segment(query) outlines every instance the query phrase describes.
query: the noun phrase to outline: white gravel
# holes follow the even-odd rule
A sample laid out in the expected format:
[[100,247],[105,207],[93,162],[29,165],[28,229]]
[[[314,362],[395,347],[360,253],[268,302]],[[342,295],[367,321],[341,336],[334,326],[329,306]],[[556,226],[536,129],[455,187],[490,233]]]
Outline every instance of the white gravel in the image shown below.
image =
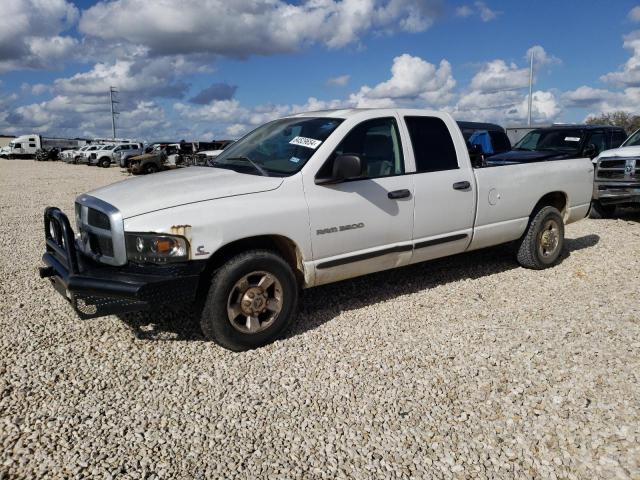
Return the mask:
[[43,250],[42,213],[45,206],[56,205],[71,213],[76,194],[124,178],[119,170],[51,163],[0,161],[0,478],[64,477],[69,478],[547,478],[640,478],[640,213],[629,212],[617,220],[586,220],[567,227],[567,254],[560,266],[541,272],[519,268],[505,246],[305,291],[298,322],[287,338],[254,352],[231,353],[203,340],[192,318],[180,311],[161,316],[138,315],[82,321],[37,272]]

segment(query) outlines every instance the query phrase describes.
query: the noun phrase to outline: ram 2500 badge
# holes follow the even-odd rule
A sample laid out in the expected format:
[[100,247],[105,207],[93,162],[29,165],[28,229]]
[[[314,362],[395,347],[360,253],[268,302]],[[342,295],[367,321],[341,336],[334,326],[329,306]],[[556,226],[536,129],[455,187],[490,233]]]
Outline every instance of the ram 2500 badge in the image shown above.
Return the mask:
[[584,218],[589,209],[593,183],[593,166],[589,158],[472,168],[463,134],[449,114],[420,110],[388,109],[349,109],[298,114],[264,124],[228,148],[207,167],[193,167],[127,180],[78,196],[75,209],[76,235],[67,216],[57,208],[48,207],[44,215],[46,247],[41,275],[49,278],[83,318],[143,309],[186,301],[200,305],[202,332],[229,349],[240,350],[259,347],[279,336],[294,319],[300,288],[307,288],[396,267],[509,242],[517,243],[517,261],[526,268],[541,269],[556,264],[563,247],[565,225]]

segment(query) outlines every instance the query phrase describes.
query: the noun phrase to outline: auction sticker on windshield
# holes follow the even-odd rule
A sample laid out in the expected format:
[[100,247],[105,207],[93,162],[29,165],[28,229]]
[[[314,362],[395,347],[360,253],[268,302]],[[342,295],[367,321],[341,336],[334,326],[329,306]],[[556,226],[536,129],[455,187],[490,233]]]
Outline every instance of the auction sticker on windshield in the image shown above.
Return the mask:
[[293,145],[297,145],[307,147],[315,150],[322,142],[322,141],[306,137],[296,136],[289,143]]
[[580,141],[580,137],[565,137],[565,139],[564,140],[568,142],[578,142]]

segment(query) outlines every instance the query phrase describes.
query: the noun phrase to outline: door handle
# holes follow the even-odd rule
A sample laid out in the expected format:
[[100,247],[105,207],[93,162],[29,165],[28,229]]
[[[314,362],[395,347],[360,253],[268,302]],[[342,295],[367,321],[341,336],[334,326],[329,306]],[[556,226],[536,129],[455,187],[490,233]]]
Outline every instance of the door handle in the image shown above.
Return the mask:
[[465,190],[469,189],[471,185],[469,181],[461,181],[453,184],[453,189],[458,190]]
[[389,192],[388,193],[388,198],[391,199],[397,199],[406,198],[410,197],[411,193],[410,190],[406,189],[400,189],[402,190],[397,190]]

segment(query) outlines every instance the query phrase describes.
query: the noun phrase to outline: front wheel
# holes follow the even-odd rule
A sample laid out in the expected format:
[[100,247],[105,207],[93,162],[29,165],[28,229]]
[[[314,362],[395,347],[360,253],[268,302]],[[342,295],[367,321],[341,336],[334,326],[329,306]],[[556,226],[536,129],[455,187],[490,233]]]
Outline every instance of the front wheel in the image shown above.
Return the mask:
[[103,158],[100,163],[100,165],[104,168],[109,168],[111,164],[111,161],[107,158]]
[[555,207],[547,206],[539,210],[531,220],[525,233],[519,243],[517,253],[517,260],[523,267],[533,269],[543,269],[553,266],[557,261],[563,248],[564,242],[564,223],[560,213]]
[[201,327],[205,337],[228,349],[235,351],[242,351],[262,346],[271,342],[286,330],[294,317],[298,298],[298,287],[293,271],[286,261],[273,252],[265,250],[254,250],[237,255],[228,261],[214,273],[201,318]]

